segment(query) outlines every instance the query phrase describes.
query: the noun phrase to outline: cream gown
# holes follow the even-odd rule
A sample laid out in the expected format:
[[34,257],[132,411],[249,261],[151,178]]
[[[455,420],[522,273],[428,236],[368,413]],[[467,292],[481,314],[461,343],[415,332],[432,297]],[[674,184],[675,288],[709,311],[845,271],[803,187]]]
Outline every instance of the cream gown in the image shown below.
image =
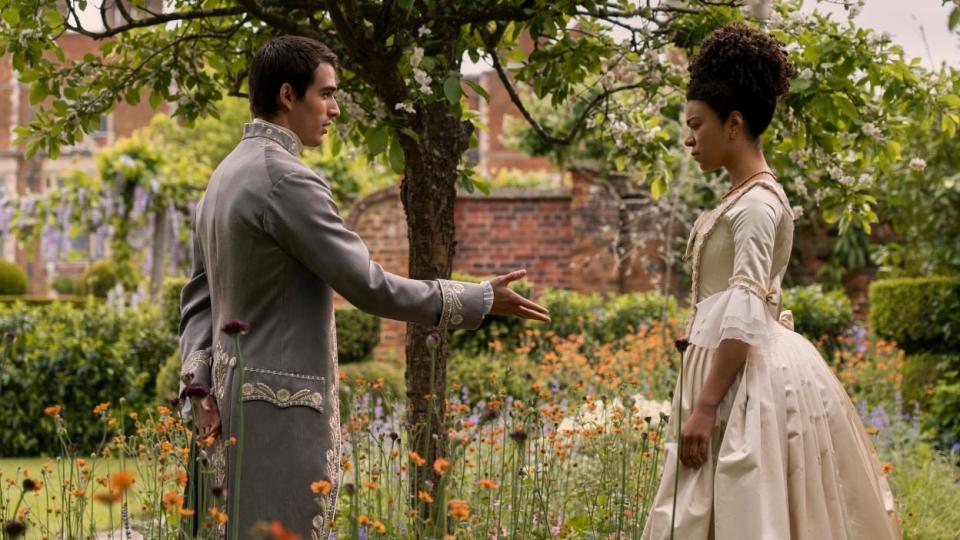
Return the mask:
[[[892,494],[864,428],[846,392],[812,344],[793,330],[789,312],[780,313],[781,282],[791,253],[794,217],[781,186],[764,178],[753,180],[728,196],[718,207],[700,216],[692,230],[687,252],[693,263],[692,307],[686,333],[692,345],[685,353],[682,398],[683,421],[690,417],[699,389],[703,387],[720,340],[733,338],[750,344],[747,361],[721,403],[706,464],[697,469],[680,466],[675,522],[677,540],[832,540],[836,539],[881,540],[901,538]],[[679,385],[675,391],[662,478],[642,537],[647,540],[669,539],[677,455],[675,413],[682,393]]]

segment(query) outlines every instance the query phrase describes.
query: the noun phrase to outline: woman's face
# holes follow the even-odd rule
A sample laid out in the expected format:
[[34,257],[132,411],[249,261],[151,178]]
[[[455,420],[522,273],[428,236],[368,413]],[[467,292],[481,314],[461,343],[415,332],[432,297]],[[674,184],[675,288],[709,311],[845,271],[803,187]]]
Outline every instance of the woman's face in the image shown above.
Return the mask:
[[698,100],[687,100],[685,107],[686,122],[690,131],[684,141],[685,146],[691,149],[692,156],[703,171],[708,172],[716,170],[723,167],[732,148],[733,144],[729,135],[727,123],[722,121],[718,115],[706,102]]

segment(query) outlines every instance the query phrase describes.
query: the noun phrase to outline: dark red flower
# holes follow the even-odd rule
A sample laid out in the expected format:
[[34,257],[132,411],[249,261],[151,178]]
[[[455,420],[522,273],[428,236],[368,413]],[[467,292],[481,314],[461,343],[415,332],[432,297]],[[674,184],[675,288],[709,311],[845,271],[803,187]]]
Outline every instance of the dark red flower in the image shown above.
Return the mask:
[[4,532],[7,538],[15,539],[23,536],[26,530],[26,523],[21,521],[11,520],[5,523],[3,527]]
[[211,390],[209,386],[201,384],[190,384],[189,386],[185,387],[180,396],[180,400],[183,401],[189,398],[197,397],[201,399],[211,394]]
[[250,329],[247,322],[240,320],[233,320],[224,324],[221,330],[225,333],[231,336],[242,335],[246,335]]
[[675,341],[675,347],[681,354],[685,352],[688,348],[690,344],[689,340],[685,338],[681,338],[676,340]]

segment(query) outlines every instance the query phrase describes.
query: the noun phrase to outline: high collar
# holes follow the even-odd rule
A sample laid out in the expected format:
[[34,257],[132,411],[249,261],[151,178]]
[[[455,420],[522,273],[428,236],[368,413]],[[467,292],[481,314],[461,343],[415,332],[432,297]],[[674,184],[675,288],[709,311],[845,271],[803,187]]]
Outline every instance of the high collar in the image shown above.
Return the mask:
[[300,139],[294,132],[289,129],[284,127],[256,117],[252,122],[245,124],[242,139],[261,137],[269,139],[280,145],[292,155],[299,157],[303,149],[303,145]]

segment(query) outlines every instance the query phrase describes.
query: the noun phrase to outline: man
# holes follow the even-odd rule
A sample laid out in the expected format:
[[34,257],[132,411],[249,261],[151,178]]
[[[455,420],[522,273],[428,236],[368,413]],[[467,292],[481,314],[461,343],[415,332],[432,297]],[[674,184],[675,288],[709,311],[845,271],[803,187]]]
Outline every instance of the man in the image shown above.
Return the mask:
[[[230,517],[219,533],[238,527],[239,537],[248,537],[255,522],[277,520],[304,538],[326,539],[336,503],[340,463],[337,358],[333,303],[334,290],[360,309],[384,317],[446,328],[477,328],[487,313],[549,321],[547,310],[509,290],[508,283],[525,275],[520,270],[479,285],[443,280],[423,281],[406,279],[386,272],[372,261],[360,237],[344,228],[327,181],[303,164],[298,157],[303,146],[318,146],[339,112],[335,98],[337,58],[325,45],[305,37],[280,37],[263,46],[249,66],[250,103],[254,121],[245,126],[242,140],[215,170],[197,212],[194,236],[194,272],[182,295],[181,348],[184,360],[180,377],[193,388],[208,386],[212,393],[193,404],[201,435],[216,441],[206,451],[212,467],[217,506]],[[238,433],[237,411],[232,410],[239,391],[243,404],[243,448],[239,487],[235,482],[234,446],[227,437]],[[247,321],[251,331],[242,338],[242,386],[235,342],[222,328],[233,319]],[[334,487],[318,506],[308,486],[315,480],[327,480]],[[234,515],[232,495],[239,492],[239,515]]]

